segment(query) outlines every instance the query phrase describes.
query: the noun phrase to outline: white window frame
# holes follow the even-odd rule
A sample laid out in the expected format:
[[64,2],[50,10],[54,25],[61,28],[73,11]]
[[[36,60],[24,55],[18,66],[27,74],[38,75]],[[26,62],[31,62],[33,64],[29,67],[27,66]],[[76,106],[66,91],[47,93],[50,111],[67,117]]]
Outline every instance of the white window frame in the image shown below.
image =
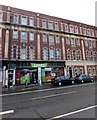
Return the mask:
[[78,26],[75,26],[75,33],[78,34]]
[[42,36],[43,38],[43,42],[47,42],[47,34],[44,33]]
[[29,32],[29,39],[32,43],[34,40],[34,33],[33,32]]
[[[26,59],[26,46],[21,46],[21,59]],[[25,51],[24,49],[25,47]]]
[[[30,18],[29,24],[30,26],[34,26],[34,18]],[[32,21],[33,21],[33,22],[32,23]]]
[[[21,31],[21,40],[22,40],[26,41],[27,39],[27,32],[25,31]],[[25,32],[25,36],[23,35]],[[25,38],[25,39],[24,40],[24,38]]]
[[56,49],[56,57],[58,61],[60,59],[60,55],[61,55],[60,49]]
[[53,27],[53,22],[48,22],[48,29],[51,29],[52,31]]
[[55,30],[58,31],[59,29],[58,23],[55,23]]
[[21,16],[21,24],[23,25],[27,25],[27,17],[25,16]]
[[46,29],[46,21],[43,20],[42,23],[42,28]]
[[[19,20],[18,15],[14,15],[14,22],[16,24],[18,24],[18,18]],[[16,16],[17,18],[16,20],[15,18]]]
[[55,35],[55,39],[57,44],[61,43],[60,42],[60,39],[58,35]]
[[30,60],[33,60],[34,58],[34,48],[32,47],[30,47],[29,52],[30,55],[29,56]]
[[16,40],[18,39],[18,30],[14,30],[13,33],[13,39]]
[[70,25],[70,33],[74,33],[74,26],[72,25]]
[[50,49],[49,53],[50,55],[50,60],[54,60],[54,49]]
[[68,32],[69,31],[68,24],[65,24],[65,32]]
[[43,48],[43,60],[47,60],[47,48]]

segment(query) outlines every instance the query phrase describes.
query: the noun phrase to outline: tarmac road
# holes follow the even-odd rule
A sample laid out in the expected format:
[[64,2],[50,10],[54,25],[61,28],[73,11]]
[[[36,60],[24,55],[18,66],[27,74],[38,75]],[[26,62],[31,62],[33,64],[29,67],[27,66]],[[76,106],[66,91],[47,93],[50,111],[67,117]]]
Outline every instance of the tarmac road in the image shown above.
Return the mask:
[[[72,119],[70,118],[88,118],[88,120],[92,118],[95,118],[95,109],[97,106],[97,105],[95,102],[95,89],[96,91],[95,83],[87,83],[85,84],[80,84],[67,86],[59,87],[52,88],[39,90],[31,91],[26,91],[24,94],[23,92],[14,94],[8,94],[2,97],[3,101],[3,107],[1,114],[3,117],[4,118],[24,118],[26,119],[31,118],[31,120],[37,118],[41,118],[41,120],[52,120],[58,118],[64,118],[62,119],[68,118]],[[12,119],[8,119],[6,120],[10,120]]]

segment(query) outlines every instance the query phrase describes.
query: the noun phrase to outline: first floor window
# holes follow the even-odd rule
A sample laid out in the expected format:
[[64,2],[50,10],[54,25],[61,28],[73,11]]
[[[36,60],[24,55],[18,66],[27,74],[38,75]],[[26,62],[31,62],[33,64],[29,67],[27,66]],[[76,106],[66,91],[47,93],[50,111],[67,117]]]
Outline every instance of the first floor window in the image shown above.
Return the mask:
[[54,49],[50,49],[50,60],[54,59]]
[[56,41],[56,43],[60,43],[59,36],[56,35],[55,37]]
[[22,40],[26,40],[27,38],[27,36],[26,33],[27,35],[26,31],[22,31],[21,34],[21,38]]
[[71,51],[73,52],[72,55],[74,61],[76,58],[76,51],[75,50]]
[[33,47],[30,47],[30,60],[33,60]]
[[67,59],[70,60],[70,55],[71,53],[69,49],[67,51]]
[[47,50],[48,49],[44,48],[43,53],[43,59],[46,60],[47,60]]
[[29,37],[30,41],[34,41],[34,33],[32,32],[30,32],[30,39]]
[[14,39],[18,39],[18,32],[19,31],[15,30],[13,32],[13,37]]
[[81,58],[81,53],[78,49],[78,60],[82,59]]
[[16,52],[17,47],[15,46],[13,46],[13,58],[16,59],[17,51]]
[[60,59],[60,50],[58,48],[56,52],[57,54],[57,59]]
[[26,59],[26,47],[22,46],[21,49],[21,59]]
[[47,35],[45,34],[43,34],[43,42],[47,42]]

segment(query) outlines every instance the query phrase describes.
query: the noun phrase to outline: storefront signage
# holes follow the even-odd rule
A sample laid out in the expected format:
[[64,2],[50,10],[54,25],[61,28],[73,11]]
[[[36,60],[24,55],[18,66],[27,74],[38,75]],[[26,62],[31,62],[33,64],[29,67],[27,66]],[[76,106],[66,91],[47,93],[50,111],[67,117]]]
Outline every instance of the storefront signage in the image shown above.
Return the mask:
[[31,65],[33,68],[38,67],[47,67],[47,63],[31,63]]

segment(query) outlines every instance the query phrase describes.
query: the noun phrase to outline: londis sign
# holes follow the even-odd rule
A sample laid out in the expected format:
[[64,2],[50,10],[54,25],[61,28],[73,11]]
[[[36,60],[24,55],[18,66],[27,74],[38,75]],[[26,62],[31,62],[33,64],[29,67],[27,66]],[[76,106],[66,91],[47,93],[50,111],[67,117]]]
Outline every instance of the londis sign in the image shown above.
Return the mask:
[[47,67],[47,63],[31,63],[31,65],[33,68],[40,67]]

